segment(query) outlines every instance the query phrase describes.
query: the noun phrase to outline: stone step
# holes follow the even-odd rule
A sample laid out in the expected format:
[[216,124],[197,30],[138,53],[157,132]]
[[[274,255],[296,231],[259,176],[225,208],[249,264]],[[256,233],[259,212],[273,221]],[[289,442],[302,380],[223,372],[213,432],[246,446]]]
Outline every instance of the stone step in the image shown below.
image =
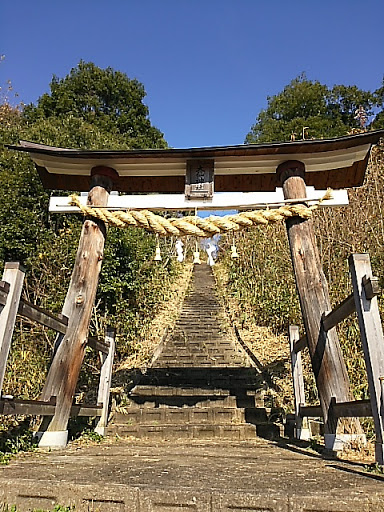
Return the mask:
[[179,345],[177,344],[188,346],[208,346],[224,348],[235,348],[239,350],[241,348],[229,341],[223,340],[222,336],[213,337],[209,337],[209,338],[205,336],[201,337],[184,336],[183,334],[174,335],[167,340],[165,345],[169,346],[172,345]]
[[[147,407],[161,407],[174,406],[181,407],[185,406],[208,407],[235,407],[251,409],[258,408],[264,408],[264,394],[263,390],[252,390],[250,395],[242,390],[238,393],[231,391],[222,389],[192,388],[177,388],[157,386],[136,386],[131,392],[129,396],[128,404],[134,407],[138,405],[143,405]],[[253,418],[249,416],[250,421]]]
[[204,368],[202,367],[175,367],[165,368],[151,368],[140,380],[140,385],[194,388],[202,388],[211,389],[216,388],[228,390],[236,390],[237,394],[242,391],[245,394],[247,390],[251,391],[263,388],[263,380],[259,375],[251,374],[247,375],[244,371],[248,368],[240,367],[232,367],[230,372],[228,366]]
[[149,408],[144,406],[142,407],[130,407],[126,408],[124,413],[116,412],[113,419],[114,424],[143,425],[170,424],[178,425],[179,424],[234,424],[245,423],[245,410],[237,407],[165,407]]
[[179,353],[186,353],[190,352],[194,353],[203,352],[218,352],[223,355],[228,353],[241,354],[245,354],[242,350],[231,344],[222,344],[219,342],[189,342],[185,340],[179,340],[172,343],[167,342],[163,347],[162,352]]
[[183,311],[178,318],[176,322],[177,326],[193,327],[195,325],[191,321],[197,322],[198,320],[200,326],[204,327],[216,329],[218,328],[218,319],[216,315],[215,316],[205,313],[207,312],[202,312],[197,315],[183,314]]
[[164,368],[183,367],[187,368],[192,367],[200,367],[204,366],[213,367],[221,367],[225,368],[230,365],[241,367],[244,363],[244,360],[238,356],[230,356],[224,357],[212,355],[185,356],[183,357],[168,355],[170,356],[160,356],[153,364],[153,368]]
[[275,438],[280,428],[268,422],[272,414],[264,406],[264,382],[259,372],[251,366],[245,352],[228,336],[227,329],[222,324],[223,311],[214,292],[215,282],[210,267],[195,268],[192,283],[193,288],[185,299],[182,311],[160,354],[152,366],[142,373],[139,383],[130,391],[127,407],[114,412],[114,419],[107,433],[156,439],[229,439],[236,440],[253,439],[259,431],[265,437]]
[[114,412],[113,417],[114,424],[153,424],[160,423],[181,424],[190,424],[215,423],[219,424],[248,423],[256,425],[262,425],[270,423],[271,414],[276,414],[274,409],[263,407],[242,408],[237,406],[236,400],[233,400],[230,407],[227,400],[224,404],[222,400],[214,406],[209,400],[200,405],[185,407],[169,406],[149,407],[147,403],[140,405],[136,404],[126,407],[123,412]]
[[231,343],[223,343],[218,340],[197,340],[187,339],[180,339],[172,340],[168,341],[164,346],[163,350],[170,350],[174,351],[191,349],[196,350],[210,350],[223,352],[232,351],[238,353],[244,354],[244,352]]
[[[196,360],[188,359],[181,360],[179,359],[161,359],[153,364],[153,368],[167,368],[171,369],[177,366],[180,368],[185,368],[185,369],[193,367],[204,368],[214,368],[218,369],[227,367],[230,362],[235,366],[241,367],[242,363],[242,360],[230,359],[222,360],[211,358],[205,358]],[[224,386],[223,381],[221,381],[220,386]]]
[[190,329],[184,329],[186,330],[180,329],[182,330],[176,330],[170,337],[170,339],[175,341],[178,340],[190,340],[190,339],[202,341],[206,340],[208,341],[226,345],[226,344],[230,345],[231,343],[230,341],[226,341],[224,337],[225,333],[218,331],[210,331],[208,332],[204,330],[198,331]]
[[194,345],[198,345],[202,346],[206,344],[207,346],[220,347],[235,347],[235,345],[229,341],[224,341],[222,336],[211,336],[211,337],[203,335],[202,336],[189,333],[183,333],[181,334],[174,335],[166,341],[166,345],[170,346],[176,343],[181,343],[187,346],[191,344]]
[[[166,348],[167,349],[163,350],[159,357],[166,359],[180,358],[178,359],[182,360],[187,358],[191,360],[197,360],[205,358],[214,357],[221,360],[225,360],[226,353],[221,353],[217,350],[208,351],[203,349],[191,351],[187,349],[174,350]],[[238,355],[235,353],[231,352],[230,355]]]
[[218,302],[216,298],[212,293],[212,290],[208,290],[206,287],[205,291],[207,291],[210,296],[204,295],[206,296],[195,294],[189,294],[186,298],[183,306],[182,311],[194,311],[199,312],[201,308],[205,309],[209,311],[220,310],[222,306]]
[[[153,365],[154,368],[162,368],[167,369],[167,368],[171,369],[176,366],[187,369],[195,366],[201,368],[201,369],[206,368],[206,369],[213,368],[219,369],[228,367],[229,361],[217,361],[211,360],[205,359],[207,360],[202,360],[197,363],[187,360],[186,361],[172,360],[157,363],[156,361]],[[241,367],[241,362],[234,361],[233,366]]]
[[214,302],[210,302],[206,301],[199,304],[195,301],[189,297],[185,303],[183,307],[181,312],[181,316],[187,318],[190,316],[199,317],[197,316],[202,316],[203,312],[206,319],[211,317],[220,315],[222,311],[222,307]]
[[141,438],[157,439],[161,440],[172,439],[227,439],[240,441],[241,440],[254,439],[257,433],[256,426],[245,423],[236,425],[202,424],[172,425],[167,424],[157,425],[122,425],[112,424],[107,429],[107,435],[131,436]]
[[154,363],[153,367],[162,367],[163,364],[172,367],[181,365],[194,366],[198,367],[202,364],[207,364],[211,366],[226,366],[232,363],[241,366],[244,362],[243,358],[234,354],[232,355],[210,354],[198,353],[200,354],[161,354],[158,359]]
[[202,324],[204,327],[216,329],[220,328],[222,321],[218,313],[214,313],[210,311],[205,311],[201,310],[195,313],[183,311],[181,313],[177,320],[177,325],[183,325],[187,328]]
[[[132,389],[129,396],[140,396],[144,397],[155,396],[185,396],[208,397],[216,397],[239,396],[260,399],[264,396],[264,390],[252,388],[253,389],[236,388],[230,389],[210,387],[191,387],[183,386],[179,387],[154,385],[147,385],[139,384]],[[237,395],[233,393],[237,391]]]
[[247,402],[243,404],[243,400],[231,395],[227,396],[216,396],[182,395],[169,395],[145,396],[135,395],[127,399],[127,408],[141,406],[147,408],[157,408],[176,407],[180,408],[187,407],[208,407],[212,408],[217,407],[241,407],[247,406],[252,408],[256,405],[262,405],[261,402],[257,402],[248,397]]
[[174,353],[185,353],[189,351],[196,352],[202,351],[209,352],[218,352],[223,354],[228,353],[245,354],[245,353],[231,344],[222,344],[218,342],[210,341],[200,341],[178,340],[175,345],[172,343],[168,342],[163,346],[162,352],[166,351]]
[[216,396],[221,396],[223,397],[230,396],[230,391],[225,389],[215,388],[184,387],[162,386],[141,385],[139,384],[131,390],[130,396],[197,396],[201,397]]
[[177,332],[168,338],[167,343],[168,344],[176,342],[184,342],[188,343],[192,342],[195,343],[197,342],[202,343],[206,342],[214,345],[223,346],[234,346],[234,344],[226,340],[221,333],[214,334],[208,335],[204,333],[197,334],[192,332]]
[[243,351],[236,349],[233,345],[229,344],[221,344],[217,342],[203,341],[195,342],[197,341],[187,341],[183,344],[181,344],[174,346],[168,344],[164,346],[163,351],[167,351],[171,353],[185,353],[214,352],[219,353],[223,355],[226,353],[245,354]]
[[[253,394],[249,395],[242,393],[237,395],[231,394],[226,390],[214,390],[183,388],[161,388],[148,386],[143,389],[138,388],[136,394],[133,390],[127,401],[126,407],[144,407],[148,408],[177,407],[235,407],[247,409],[264,409],[264,395],[263,391],[252,391]],[[248,415],[250,422],[253,422],[253,417]]]
[[[246,358],[241,354],[234,351],[229,350],[223,353],[218,350],[197,350],[199,349],[191,350],[185,350],[175,351],[166,349],[158,356],[157,360],[161,359],[168,360],[172,359],[176,360],[178,359],[181,361],[190,360],[191,362],[205,359],[218,360],[223,361],[228,360],[229,363],[228,366],[231,366],[230,361],[234,358],[244,363]],[[194,363],[193,366],[197,366]]]

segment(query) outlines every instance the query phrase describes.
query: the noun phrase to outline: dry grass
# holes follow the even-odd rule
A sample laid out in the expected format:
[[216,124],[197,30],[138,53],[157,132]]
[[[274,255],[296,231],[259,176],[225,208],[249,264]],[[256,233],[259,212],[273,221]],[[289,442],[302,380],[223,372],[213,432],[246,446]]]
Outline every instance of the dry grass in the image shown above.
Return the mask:
[[149,365],[155,350],[158,345],[162,340],[166,330],[171,331],[174,327],[184,300],[191,278],[193,266],[189,262],[184,268],[179,277],[173,282],[172,287],[169,293],[169,298],[152,321],[146,324],[142,329],[137,339],[134,353],[129,356],[121,362],[115,371],[129,370],[135,368],[144,368]]
[[[240,335],[242,339],[248,346],[260,362],[272,377],[278,393],[271,389],[267,392],[274,397],[274,404],[278,407],[283,407],[288,413],[293,407],[293,390],[291,380],[289,345],[287,335],[274,333],[270,327],[256,325],[251,319],[252,315],[244,315],[242,310],[235,296],[228,294],[228,273],[224,264],[217,264],[214,268],[214,272],[219,293],[219,296],[227,313],[230,323],[237,326]],[[244,318],[240,323],[239,318]]]

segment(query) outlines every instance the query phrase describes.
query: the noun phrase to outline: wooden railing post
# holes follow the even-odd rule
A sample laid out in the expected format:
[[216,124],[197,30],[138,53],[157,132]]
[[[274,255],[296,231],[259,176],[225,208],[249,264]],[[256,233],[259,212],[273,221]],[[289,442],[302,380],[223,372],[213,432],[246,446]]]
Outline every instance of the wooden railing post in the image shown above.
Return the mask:
[[376,436],[376,442],[375,446],[376,460],[379,464],[384,464],[384,401],[382,381],[384,377],[384,344],[383,331],[379,311],[377,297],[367,292],[364,285],[365,280],[372,278],[372,272],[370,262],[369,254],[352,254],[349,259],[349,264],[353,286],[356,308],[360,330],[368,380],[368,384],[372,413],[374,421]]
[[5,264],[3,275],[3,281],[9,284],[9,288],[6,302],[0,313],[0,398],[1,398],[6,367],[13,333],[23,285],[24,277],[24,272],[19,262],[9,262]]
[[295,413],[295,438],[302,440],[309,440],[311,437],[311,433],[308,427],[308,420],[300,415],[300,406],[305,406],[305,394],[303,374],[301,355],[301,352],[295,352],[294,347],[295,343],[300,339],[299,334],[299,327],[295,325],[289,325],[289,335],[292,373],[294,395]]
[[[349,381],[337,334],[335,328],[327,332],[322,328],[322,316],[331,309],[327,282],[321,264],[314,233],[312,220],[296,216],[286,220],[287,229],[293,266],[307,340],[325,422],[325,442],[327,448],[340,449],[336,444],[337,419],[332,416],[330,409],[332,396],[339,402],[344,402],[351,399]],[[289,161],[278,166],[277,170],[283,189],[285,199],[297,199],[306,197],[305,168],[303,162]],[[338,441],[348,440],[351,432],[362,434],[359,420],[350,419],[343,422],[348,435],[343,433],[338,436]]]
[[[71,410],[72,403],[87,341],[89,325],[96,294],[103,256],[106,231],[104,223],[97,219],[86,219],[83,225],[75,262],[69,287],[62,312],[68,319],[68,327],[66,333],[57,347],[40,400],[49,400],[52,396],[56,396],[56,408],[54,416],[47,427],[44,421],[41,428],[43,432],[39,445],[49,447],[58,447],[66,445],[68,436],[67,425]],[[113,169],[102,167],[92,169],[91,187],[88,197],[88,204],[95,206],[107,206],[109,193],[113,185],[113,178],[118,176]]]
[[110,392],[115,346],[115,330],[109,327],[106,330],[105,341],[109,343],[109,349],[108,354],[100,353],[102,363],[98,393],[98,404],[102,404],[103,407],[101,415],[95,428],[95,432],[103,436],[105,435],[108,420],[109,408],[109,402]]

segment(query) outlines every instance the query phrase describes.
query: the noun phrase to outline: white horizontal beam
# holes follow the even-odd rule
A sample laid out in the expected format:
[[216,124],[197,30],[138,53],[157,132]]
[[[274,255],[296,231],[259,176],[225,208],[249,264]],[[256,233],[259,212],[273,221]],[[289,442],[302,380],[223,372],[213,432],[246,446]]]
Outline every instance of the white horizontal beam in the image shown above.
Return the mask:
[[[231,192],[215,193],[211,199],[187,200],[184,194],[159,194],[137,195],[123,195],[111,194],[109,197],[107,208],[115,210],[124,209],[141,210],[139,209],[158,210],[174,210],[178,211],[185,210],[217,210],[262,209],[268,206],[285,204],[283,193],[281,188],[277,188],[275,192]],[[79,212],[79,208],[75,206],[70,206],[70,197],[50,197],[49,211],[52,213],[75,213]],[[333,199],[325,201],[321,206],[341,206],[349,204],[347,190],[332,190]],[[323,197],[326,192],[325,190],[315,190],[314,187],[307,187],[307,198],[310,200],[317,200]],[[82,195],[79,200],[85,205],[87,201],[87,195]]]

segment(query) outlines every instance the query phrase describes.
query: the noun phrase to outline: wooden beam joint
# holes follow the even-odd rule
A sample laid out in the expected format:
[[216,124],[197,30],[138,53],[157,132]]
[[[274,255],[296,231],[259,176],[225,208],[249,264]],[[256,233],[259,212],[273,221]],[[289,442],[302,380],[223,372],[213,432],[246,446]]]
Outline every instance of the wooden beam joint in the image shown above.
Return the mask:
[[288,179],[292,177],[299,177],[305,180],[305,166],[303,162],[295,160],[289,160],[291,161],[286,161],[282,163],[277,167],[276,172],[278,181],[282,184]]
[[115,169],[105,166],[96,166],[91,169],[91,187],[98,186],[102,187],[109,193],[112,189],[115,183],[117,184],[119,176]]
[[364,290],[366,299],[368,300],[372,300],[373,298],[381,293],[381,288],[379,284],[379,279],[376,277],[368,277],[365,275],[362,280]]
[[293,347],[293,352],[297,354],[298,353],[302,351],[303,349],[307,347],[307,343],[308,343],[306,334],[305,336],[304,334],[298,341],[294,342]]

